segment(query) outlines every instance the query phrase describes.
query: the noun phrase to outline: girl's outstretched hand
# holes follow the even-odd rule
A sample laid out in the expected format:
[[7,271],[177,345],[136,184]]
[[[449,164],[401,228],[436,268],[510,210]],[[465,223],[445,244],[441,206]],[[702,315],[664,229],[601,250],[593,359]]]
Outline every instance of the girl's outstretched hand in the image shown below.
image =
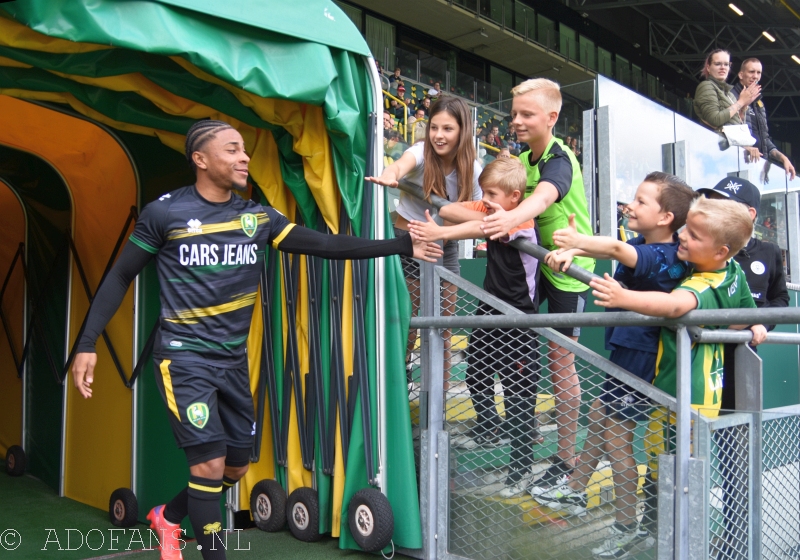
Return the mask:
[[605,307],[613,307],[624,308],[624,304],[627,290],[607,273],[605,273],[603,278],[596,278],[591,281],[589,285],[593,290],[593,295],[596,299],[595,302],[598,306]]

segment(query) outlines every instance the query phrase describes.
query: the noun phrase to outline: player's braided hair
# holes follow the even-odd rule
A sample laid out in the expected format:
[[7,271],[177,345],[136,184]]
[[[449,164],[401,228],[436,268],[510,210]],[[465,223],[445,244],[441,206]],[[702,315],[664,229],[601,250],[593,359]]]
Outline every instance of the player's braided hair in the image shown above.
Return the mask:
[[226,122],[215,120],[201,120],[192,125],[186,135],[185,146],[185,153],[192,170],[196,172],[196,166],[192,158],[192,154],[196,151],[200,150],[207,141],[215,137],[216,133],[222,130],[234,128]]

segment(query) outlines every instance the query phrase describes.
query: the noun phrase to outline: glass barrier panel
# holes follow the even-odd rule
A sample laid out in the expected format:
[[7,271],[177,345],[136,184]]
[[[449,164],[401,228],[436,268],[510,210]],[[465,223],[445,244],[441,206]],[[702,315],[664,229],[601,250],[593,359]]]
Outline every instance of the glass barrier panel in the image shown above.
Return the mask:
[[602,76],[598,76],[598,107],[609,106],[612,168],[615,174],[611,179],[616,200],[625,204],[631,201],[637,187],[648,173],[663,169],[662,146],[675,141],[675,130],[673,112],[611,80]]
[[513,29],[514,33],[522,36],[526,36],[526,31],[532,27],[534,31],[534,36],[528,35],[529,38],[534,39],[535,37],[535,18],[533,9],[523,4],[517,0],[514,3],[514,20]]
[[594,42],[581,35],[579,38],[579,45],[580,53],[579,60],[581,64],[593,70],[596,70],[596,50]]
[[498,100],[499,99],[492,99],[492,88],[491,84],[481,80],[476,80],[477,92],[477,102],[482,105],[488,104]]
[[773,192],[785,192],[787,187],[785,173],[781,166],[768,161],[763,158],[753,159],[745,148],[733,148],[738,151],[739,165],[739,176],[748,180],[760,188],[762,195]]
[[602,48],[598,47],[597,50],[598,67],[597,69],[600,74],[607,76],[613,76],[612,59],[612,53]]
[[559,52],[569,60],[576,60],[578,56],[576,41],[576,35],[574,30],[560,23],[558,31],[559,31]]
[[417,73],[417,54],[395,47],[394,52],[394,67],[400,67],[402,76],[415,80],[419,80]]
[[628,87],[631,87],[631,75],[630,62],[626,59],[618,55],[615,58],[615,80]]
[[676,114],[674,118],[675,126],[675,140],[686,142],[686,182],[695,189],[712,187],[723,178],[739,170],[737,148],[720,149],[719,141],[720,137],[718,133],[684,117]]
[[475,78],[472,76],[462,72],[457,71],[455,77],[455,85],[453,85],[451,73],[451,91],[457,95],[461,96],[471,101],[475,102]]
[[507,29],[511,30],[514,29],[514,0],[503,0],[503,26]]
[[478,13],[478,0],[453,0],[453,4],[457,5],[474,13]]
[[544,45],[549,49],[556,49],[558,45],[558,34],[555,28],[555,22],[539,14],[537,17],[537,30],[536,41]]
[[447,64],[445,60],[424,53],[420,53],[420,77],[419,81],[428,86],[432,86],[436,82],[445,83]]
[[502,0],[480,0],[480,15],[485,17],[497,23],[502,23]]
[[788,251],[788,240],[786,218],[786,213],[787,201],[785,192],[773,192],[762,195],[760,204],[759,213],[755,226],[755,234],[757,238],[777,244],[784,251]]

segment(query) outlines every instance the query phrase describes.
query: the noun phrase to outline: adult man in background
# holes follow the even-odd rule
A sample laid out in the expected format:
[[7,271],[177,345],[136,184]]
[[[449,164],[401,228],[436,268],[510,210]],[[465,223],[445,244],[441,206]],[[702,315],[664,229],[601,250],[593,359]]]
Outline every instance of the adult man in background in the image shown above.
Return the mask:
[[[762,156],[781,165],[792,181],[795,177],[795,169],[787,156],[779,151],[769,136],[766,111],[761,95],[747,107],[746,120],[752,135],[757,141],[754,146],[745,148],[750,155],[751,160],[755,161]],[[754,83],[758,83],[762,75],[762,64],[757,58],[749,58],[743,61],[738,74],[739,80],[732,91],[737,100],[742,90]]]

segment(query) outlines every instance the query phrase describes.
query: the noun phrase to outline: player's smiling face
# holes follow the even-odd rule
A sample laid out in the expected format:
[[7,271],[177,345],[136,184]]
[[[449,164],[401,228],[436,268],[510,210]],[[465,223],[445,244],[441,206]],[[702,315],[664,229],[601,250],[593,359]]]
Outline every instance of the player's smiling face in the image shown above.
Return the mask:
[[234,129],[226,129],[216,133],[215,137],[206,142],[200,151],[202,155],[201,162],[196,162],[199,168],[204,169],[209,179],[219,188],[228,189],[247,190],[248,164],[250,159],[245,150],[243,138],[239,132]]

